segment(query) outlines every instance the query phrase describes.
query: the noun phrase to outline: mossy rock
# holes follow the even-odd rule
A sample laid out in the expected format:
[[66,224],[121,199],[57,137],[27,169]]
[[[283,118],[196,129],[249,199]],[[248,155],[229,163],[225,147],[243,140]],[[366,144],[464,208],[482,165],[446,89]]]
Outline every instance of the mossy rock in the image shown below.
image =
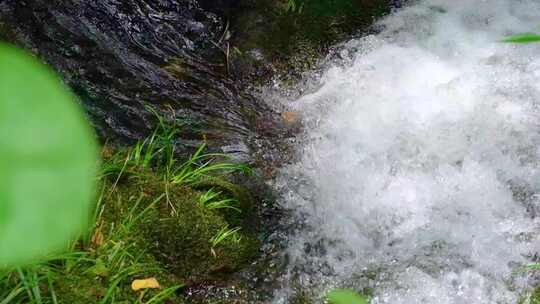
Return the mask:
[[184,279],[189,283],[200,283],[204,281],[212,281],[224,279],[228,273],[233,272],[247,262],[257,252],[258,242],[254,236],[248,232],[241,232],[242,238],[238,243],[228,238],[213,249],[210,241],[221,228],[230,225],[220,213],[221,212],[198,207],[197,200],[202,193],[187,189],[171,189],[169,193],[169,200],[173,205],[174,209],[166,204],[160,204],[159,208],[154,208],[146,218],[146,222],[141,228],[141,232],[148,241],[150,250],[161,263],[176,276]]
[[101,279],[97,277],[93,277],[79,273],[65,273],[57,279],[57,286],[55,286],[55,292],[60,304],[93,304],[98,303],[105,295],[108,289],[102,285],[104,285]]
[[[227,291],[245,288],[232,273],[251,262],[258,252],[260,245],[255,233],[259,227],[249,225],[253,213],[253,199],[246,189],[219,177],[201,178],[197,184],[181,185],[171,184],[171,179],[163,165],[165,157],[159,157],[144,165],[139,162],[129,163],[131,150],[121,148],[105,147],[102,152],[104,163],[99,180],[100,188],[94,216],[90,221],[95,224],[78,240],[73,243],[69,254],[59,256],[45,262],[22,268],[21,272],[14,271],[5,276],[0,287],[2,295],[18,293],[14,301],[18,303],[33,302],[31,293],[19,292],[23,277],[37,278],[43,303],[77,304],[112,303],[160,303],[175,304],[194,303],[191,297],[184,293],[182,288],[204,290],[210,285],[222,286]],[[160,287],[134,291],[131,287],[133,280],[155,278]],[[226,199],[237,199],[236,205],[243,212],[233,212],[228,209],[210,209]],[[212,240],[224,227],[239,228],[232,238],[224,238],[217,242]],[[228,294],[223,297],[229,303],[249,303],[238,293],[239,299],[232,299]],[[217,295],[203,296],[202,303],[222,298]],[[206,205],[200,203],[203,194],[205,200],[215,199]],[[229,172],[217,171],[223,175]],[[211,188],[215,193],[207,193]],[[213,196],[217,191],[218,197]]]
[[[161,179],[157,173],[144,172],[144,176],[137,174],[122,178],[114,187],[112,195],[107,196],[104,217],[109,225],[126,217],[133,205],[139,203],[139,210],[147,210],[132,230],[140,240],[141,250],[148,250],[162,266],[166,270],[179,279],[189,285],[221,281],[250,261],[257,254],[260,244],[255,234],[247,224],[246,218],[251,214],[251,198],[248,192],[241,187],[219,178],[210,178],[192,187],[168,184]],[[220,191],[226,196],[237,199],[242,213],[221,209],[209,209],[197,206],[201,193],[211,188]],[[225,226],[242,228],[238,233],[241,237],[238,242],[227,238],[213,249],[210,240]],[[116,180],[110,180],[107,187],[111,188]]]
[[235,199],[238,203],[237,207],[242,211],[237,213],[233,210],[223,210],[219,211],[220,214],[230,226],[240,226],[248,230],[254,230],[249,227],[254,227],[256,224],[254,213],[253,198],[249,191],[243,187],[239,186],[221,178],[209,177],[193,185],[192,188],[198,191],[205,191],[212,189],[223,193],[227,197]]

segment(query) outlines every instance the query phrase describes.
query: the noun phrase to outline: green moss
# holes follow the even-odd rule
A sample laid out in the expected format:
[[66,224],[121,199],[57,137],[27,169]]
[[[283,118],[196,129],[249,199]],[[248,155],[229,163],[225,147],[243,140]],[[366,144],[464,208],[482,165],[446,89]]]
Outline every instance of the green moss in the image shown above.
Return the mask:
[[225,197],[230,197],[234,199],[238,202],[238,207],[241,212],[237,212],[227,209],[219,211],[219,213],[226,221],[231,226],[240,226],[248,229],[255,224],[250,221],[254,218],[253,213],[254,209],[252,195],[243,187],[239,186],[221,178],[208,177],[192,186],[192,188],[201,191],[205,191],[212,189],[224,193]]
[[[137,299],[141,298],[148,300],[157,295],[162,290],[158,289],[150,289],[143,292],[140,291],[136,292],[131,289],[130,284],[133,279],[145,278],[146,276],[142,275],[130,277],[123,281],[118,283],[116,287],[112,288],[111,286],[117,283],[110,280],[113,278],[94,276],[86,272],[80,273],[73,271],[69,273],[62,274],[56,278],[54,289],[57,300],[61,304],[93,304],[98,303],[103,300],[109,295],[108,299],[106,303],[136,303]],[[161,286],[165,288],[176,285],[165,274],[157,272],[153,274],[157,279]],[[168,303],[183,303],[182,298],[175,294],[168,296]],[[149,272],[147,276],[152,276]],[[75,269],[79,271],[83,269]]]
[[173,206],[162,204],[157,208],[152,210],[146,219],[144,226],[140,227],[141,232],[148,241],[149,249],[166,268],[176,275],[190,282],[199,282],[224,278],[224,275],[238,269],[243,264],[256,252],[258,246],[255,238],[247,233],[242,233],[242,239],[238,243],[228,239],[215,248],[211,247],[210,240],[220,229],[229,224],[218,211],[197,207],[198,196],[202,193],[188,189],[169,189],[169,199]]
[[290,56],[289,60],[289,64],[296,70],[302,71],[310,69],[314,67],[320,57],[319,52],[315,43],[304,38],[301,36],[295,39],[295,44]]
[[[230,225],[227,214],[222,211],[202,208],[197,205],[202,189],[211,188],[218,189],[228,196],[236,198],[243,207],[251,205],[251,199],[247,191],[238,186],[217,178],[208,179],[193,188],[182,186],[172,186],[163,181],[158,174],[147,170],[146,172],[130,173],[119,179],[114,175],[104,180],[102,202],[98,225],[104,236],[103,244],[95,247],[87,258],[63,269],[56,278],[55,289],[61,303],[95,303],[104,299],[108,293],[114,294],[115,302],[127,301],[131,304],[140,294],[132,291],[129,286],[133,279],[155,276],[163,287],[168,287],[181,284],[199,284],[226,280],[231,272],[237,270],[250,261],[258,251],[259,243],[254,234],[247,228],[240,231],[241,238],[238,243],[228,238],[213,249],[209,241],[223,226]],[[128,268],[129,275],[118,277],[122,267]],[[144,298],[149,299],[159,291],[149,290]],[[239,215],[235,220],[240,224],[244,222]],[[174,303],[181,303],[177,296],[173,296]]]
[[281,77],[283,82],[295,82],[302,72],[314,68],[318,58],[331,46],[350,37],[360,31],[368,28],[376,17],[380,17],[390,11],[390,1],[386,0],[295,0],[296,4],[295,9],[291,9],[290,0],[240,0],[239,5],[242,9],[232,10],[227,14],[227,19],[231,21],[231,30],[233,34],[230,43],[241,51],[231,55],[236,69],[235,73],[243,77],[250,75],[255,76],[250,80],[263,83],[276,73]]
[[[183,285],[183,281],[169,273],[148,250],[148,242],[138,231],[138,227],[144,223],[147,215],[145,208],[149,206],[146,202],[154,199],[154,192],[159,186],[149,178],[148,188],[142,186],[139,178],[127,178],[119,181],[104,179],[102,186],[103,192],[100,211],[93,234],[87,244],[79,243],[77,247],[84,250],[79,258],[68,259],[58,261],[61,265],[56,272],[53,287],[59,303],[72,304],[97,303],[103,301],[107,303],[134,303],[140,298],[148,300],[169,288]],[[144,278],[155,277],[163,288],[136,292],[131,289],[131,281]],[[167,297],[173,303],[182,303],[177,295],[172,294]],[[95,236],[99,234],[101,238]]]
[[73,273],[66,273],[58,278],[55,290],[57,296],[61,303],[94,304],[101,300],[105,296],[107,289],[103,286],[104,284],[100,278],[93,278],[89,276]]
[[[19,271],[7,270],[0,272],[0,295],[16,294],[13,304],[34,303],[38,297],[44,303],[86,304],[93,303],[184,303],[183,296],[179,288],[184,285],[201,285],[226,282],[230,278],[230,274],[246,265],[258,252],[259,242],[247,219],[252,215],[252,199],[248,191],[218,176],[210,176],[208,171],[223,177],[244,167],[216,165],[214,171],[209,164],[210,159],[200,154],[191,157],[189,161],[182,163],[173,158],[170,137],[156,137],[139,144],[133,149],[114,149],[106,146],[102,152],[104,160],[100,183],[100,191],[92,227],[89,233],[73,244],[71,252]],[[209,189],[222,193],[218,199],[237,199],[240,212],[233,212],[226,209],[213,209],[200,205],[200,196]],[[156,277],[162,288],[137,291],[131,289],[132,280]],[[241,228],[233,238],[227,238],[216,244],[211,244],[211,240],[224,227]],[[176,185],[170,172],[192,173],[186,183]],[[206,165],[204,174],[196,170]],[[201,165],[193,160],[205,159]],[[20,286],[25,286],[26,292],[20,291]]]
[[[141,244],[132,239],[123,239],[125,240],[110,239],[102,246],[77,259],[62,261],[62,267],[56,267],[55,277],[52,283],[52,289],[59,303],[70,304],[92,304],[104,301],[108,303],[133,303],[140,298],[148,300],[162,292],[164,289],[182,285],[178,279],[165,271],[151,255],[139,250]],[[135,292],[131,288],[131,281],[142,278],[155,277],[163,288]],[[173,294],[166,297],[174,303],[182,303],[177,295]]]
[[[252,199],[248,191],[221,178],[206,178],[191,187],[169,184],[160,177],[160,173],[147,171],[127,174],[115,184],[116,179],[110,178],[108,188],[113,190],[105,200],[103,217],[110,228],[129,217],[134,204],[139,204],[138,210],[147,210],[129,233],[138,237],[134,244],[151,253],[163,268],[182,281],[191,284],[224,280],[232,272],[240,268],[257,254],[259,242],[245,219],[251,214]],[[197,205],[202,192],[211,188],[221,192],[224,196],[236,199],[241,212],[225,209],[208,209]],[[243,228],[239,232],[240,240],[236,242],[231,239],[226,239],[213,249],[210,240],[224,226]]]
[[540,304],[540,287],[538,287],[534,289],[531,295],[530,299],[528,303],[531,304]]

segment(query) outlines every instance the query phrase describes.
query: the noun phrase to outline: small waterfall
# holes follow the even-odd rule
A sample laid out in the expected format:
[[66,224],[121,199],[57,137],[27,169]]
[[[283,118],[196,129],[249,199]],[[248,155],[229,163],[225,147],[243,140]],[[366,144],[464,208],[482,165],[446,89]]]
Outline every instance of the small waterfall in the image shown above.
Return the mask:
[[284,205],[294,210],[298,228],[289,234],[287,254],[289,262],[282,289],[276,293],[275,303],[287,303],[287,295],[295,286],[324,293],[328,288],[343,287],[371,290],[375,304],[425,303],[452,304],[517,303],[538,282],[534,272],[523,270],[523,266],[535,262],[539,250],[540,174],[540,45],[511,45],[498,42],[505,36],[538,29],[540,22],[540,0],[424,0],[411,3],[375,24],[380,33],[347,42],[339,48],[338,59],[328,60],[323,67],[324,72],[304,88],[308,93],[286,105],[303,116],[306,131],[299,144],[299,160],[283,169],[274,186],[281,191]]

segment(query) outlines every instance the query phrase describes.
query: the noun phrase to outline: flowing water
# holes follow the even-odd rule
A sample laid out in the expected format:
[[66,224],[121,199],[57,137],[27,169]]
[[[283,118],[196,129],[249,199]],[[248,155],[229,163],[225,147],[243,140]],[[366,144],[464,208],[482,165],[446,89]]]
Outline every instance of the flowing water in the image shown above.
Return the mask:
[[378,34],[349,41],[340,47],[338,59],[327,60],[322,73],[303,88],[308,92],[286,105],[303,116],[306,131],[299,145],[299,160],[283,169],[275,185],[283,193],[283,204],[295,211],[297,225],[288,238],[288,270],[283,279],[283,288],[276,294],[275,303],[285,303],[292,289],[326,290],[340,285],[373,292],[372,304],[449,303],[477,304],[488,303],[518,303],[537,282],[534,271],[524,271],[523,266],[535,261],[539,249],[540,169],[540,45],[513,45],[497,42],[506,35],[535,30],[540,26],[540,0],[427,0],[412,2],[377,23]]

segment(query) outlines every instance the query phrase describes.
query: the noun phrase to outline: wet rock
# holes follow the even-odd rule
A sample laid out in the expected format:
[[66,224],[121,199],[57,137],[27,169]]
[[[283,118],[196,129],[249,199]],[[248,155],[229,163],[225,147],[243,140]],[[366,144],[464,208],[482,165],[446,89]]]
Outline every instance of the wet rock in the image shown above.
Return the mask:
[[63,1],[38,0],[32,1],[3,0],[0,4],[0,37],[32,51],[59,72],[65,81],[79,97],[101,138],[105,138],[122,143],[130,143],[147,135],[153,128],[156,122],[154,115],[147,108],[148,104],[164,118],[183,123],[182,144],[186,146],[196,146],[204,136],[213,147],[228,146],[228,150],[245,157],[250,153],[247,138],[258,137],[254,127],[261,113],[265,113],[265,120],[272,116],[266,106],[240,91],[238,85],[226,77],[218,43],[224,29],[224,23],[214,14],[201,9],[195,0],[169,0],[149,1],[145,0]]

